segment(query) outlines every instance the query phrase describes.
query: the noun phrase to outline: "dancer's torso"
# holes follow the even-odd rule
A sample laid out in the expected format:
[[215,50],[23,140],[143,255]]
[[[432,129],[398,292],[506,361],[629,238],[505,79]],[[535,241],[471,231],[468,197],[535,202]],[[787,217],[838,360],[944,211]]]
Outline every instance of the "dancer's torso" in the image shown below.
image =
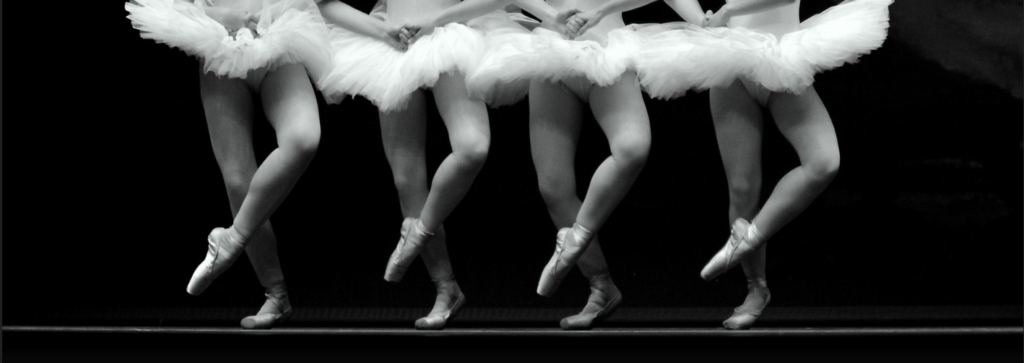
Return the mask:
[[[575,39],[580,40],[593,40],[603,44],[606,42],[608,32],[625,26],[621,13],[615,13],[607,16],[598,24]],[[586,11],[598,8],[601,5],[611,0],[547,0],[548,4],[560,11],[570,9],[577,9],[581,11]]]
[[[771,33],[780,38],[784,34],[799,30],[800,23],[799,18],[799,10],[800,0],[797,0],[792,3],[785,5],[766,11],[745,15],[733,17],[729,22],[729,27],[740,27],[757,31]],[[726,0],[727,4],[736,0]]]

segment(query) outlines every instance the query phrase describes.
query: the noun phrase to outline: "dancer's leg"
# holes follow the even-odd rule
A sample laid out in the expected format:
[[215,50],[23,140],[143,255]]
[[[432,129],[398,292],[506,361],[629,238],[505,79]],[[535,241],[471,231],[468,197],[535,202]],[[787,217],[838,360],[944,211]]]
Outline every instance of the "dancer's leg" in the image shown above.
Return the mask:
[[635,73],[630,72],[625,74],[613,85],[606,87],[596,87],[591,91],[590,105],[597,121],[608,138],[612,155],[599,166],[594,175],[576,222],[594,232],[599,231],[607,219],[625,196],[641,171],[647,159],[651,141],[650,125],[646,107],[641,96]]
[[[391,167],[402,211],[403,217],[418,219],[426,201],[428,192],[425,151],[426,133],[426,110],[424,91],[417,91],[412,96],[406,109],[387,113],[380,113],[382,136],[386,156]],[[429,273],[437,288],[437,295],[431,313],[449,311],[461,292],[455,279],[447,252],[443,225],[437,231],[431,242],[425,246],[421,255]],[[403,237],[410,226],[403,221]]]
[[[711,110],[729,190],[729,222],[742,218],[750,221],[757,213],[760,198],[761,182],[761,153],[763,129],[763,118],[762,109],[755,99],[747,91],[739,80],[729,87],[711,89],[710,94]],[[743,304],[736,309],[736,314],[724,323],[727,328],[747,328],[752,325],[758,314],[764,307],[768,296],[766,287],[763,289],[757,288],[765,283],[765,269],[766,246],[762,246],[741,262],[749,282],[761,281],[761,284],[752,289],[748,283],[748,293]]]
[[[530,126],[531,148],[534,164],[537,171],[540,192],[556,228],[571,228],[576,219],[582,203],[577,194],[574,164],[576,148],[583,117],[583,105],[577,98],[558,85],[546,82],[533,82],[530,92]],[[619,299],[620,294],[611,279],[605,260],[596,237],[577,263],[591,284],[591,293],[587,304],[581,313],[563,319],[561,324],[564,329],[584,329],[592,327],[597,314],[605,310],[612,299]]]
[[420,218],[422,224],[428,232],[435,231],[454,209],[469,190],[476,176],[482,167],[487,156],[490,142],[490,134],[489,121],[485,104],[481,101],[470,99],[465,84],[463,75],[459,74],[451,75],[447,74],[441,76],[434,86],[433,91],[439,112],[448,130],[452,152],[441,164],[435,174],[428,197]]
[[813,87],[809,87],[800,94],[775,93],[770,96],[768,104],[771,111],[781,132],[795,149],[799,157],[801,165],[793,169],[780,180],[753,222],[766,240],[804,211],[831,182],[838,170],[840,160],[838,144],[834,128],[828,113]]
[[[217,77],[211,73],[200,72],[201,95],[215,157],[221,170],[229,200],[232,216],[236,216],[257,168],[254,150],[252,144],[253,96],[248,87],[242,80]],[[246,247],[246,251],[262,286],[267,290],[268,299],[257,315],[279,315],[291,309],[277,252],[275,235],[269,221],[262,225]]]

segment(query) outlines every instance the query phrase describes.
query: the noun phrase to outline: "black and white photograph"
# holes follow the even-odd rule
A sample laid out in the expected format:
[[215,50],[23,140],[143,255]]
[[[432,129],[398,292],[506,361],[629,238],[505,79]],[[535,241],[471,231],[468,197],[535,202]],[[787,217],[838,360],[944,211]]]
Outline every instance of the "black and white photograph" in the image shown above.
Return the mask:
[[7,316],[0,321],[10,362],[442,361],[953,362],[1021,362],[1024,352],[1024,0],[120,0],[116,1],[8,3],[8,146],[8,179]]

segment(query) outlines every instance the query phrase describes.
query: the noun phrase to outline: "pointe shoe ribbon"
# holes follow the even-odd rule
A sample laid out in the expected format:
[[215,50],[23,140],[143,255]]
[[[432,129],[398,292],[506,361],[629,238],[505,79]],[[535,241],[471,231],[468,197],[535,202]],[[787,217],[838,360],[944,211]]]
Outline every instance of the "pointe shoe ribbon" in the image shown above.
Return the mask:
[[417,257],[434,234],[426,231],[421,223],[418,219],[408,218],[403,223],[402,232],[402,236],[390,258],[387,266],[384,278],[386,281],[396,283],[402,279],[412,261]]
[[757,230],[756,226],[741,218],[734,222],[730,237],[725,244],[711,259],[702,270],[701,276],[704,280],[711,281],[723,273],[734,267],[750,253],[759,247],[762,239],[760,234]]
[[446,310],[438,312],[432,312],[425,317],[418,319],[415,323],[416,329],[421,330],[439,330],[444,328],[448,320],[453,318],[458,314],[465,302],[465,295],[460,293],[452,306]]
[[578,224],[574,224],[573,228],[562,228],[559,232],[556,239],[556,248],[553,255],[544,269],[538,285],[537,293],[542,296],[549,296],[557,290],[561,282],[576,264],[589,245],[590,241],[594,238],[592,233],[584,227]]
[[204,260],[196,269],[187,287],[187,292],[192,295],[200,295],[216,278],[230,267],[237,259],[245,247],[245,242],[239,237],[235,237],[230,235],[228,230],[221,228],[215,228],[208,236],[208,251]]

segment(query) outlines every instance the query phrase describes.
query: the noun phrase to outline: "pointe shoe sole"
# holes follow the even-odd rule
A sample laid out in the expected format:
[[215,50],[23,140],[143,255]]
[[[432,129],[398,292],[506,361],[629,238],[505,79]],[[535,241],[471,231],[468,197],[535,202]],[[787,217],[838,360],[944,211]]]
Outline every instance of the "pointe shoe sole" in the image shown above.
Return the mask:
[[617,310],[622,300],[622,295],[620,294],[611,300],[604,309],[595,314],[595,317],[591,319],[588,324],[575,324],[568,318],[562,319],[559,326],[564,330],[591,330],[594,326],[612,316]]
[[440,323],[436,323],[432,322],[431,315],[418,319],[415,323],[416,330],[442,330],[446,325],[448,321],[455,318],[461,310],[462,307],[465,303],[465,295],[460,295],[459,297],[450,309],[446,312],[438,315],[443,315],[439,319]]
[[282,314],[265,314],[249,316],[242,319],[241,324],[242,328],[247,329],[270,329],[287,321],[290,317],[293,311],[292,309],[287,312]]

